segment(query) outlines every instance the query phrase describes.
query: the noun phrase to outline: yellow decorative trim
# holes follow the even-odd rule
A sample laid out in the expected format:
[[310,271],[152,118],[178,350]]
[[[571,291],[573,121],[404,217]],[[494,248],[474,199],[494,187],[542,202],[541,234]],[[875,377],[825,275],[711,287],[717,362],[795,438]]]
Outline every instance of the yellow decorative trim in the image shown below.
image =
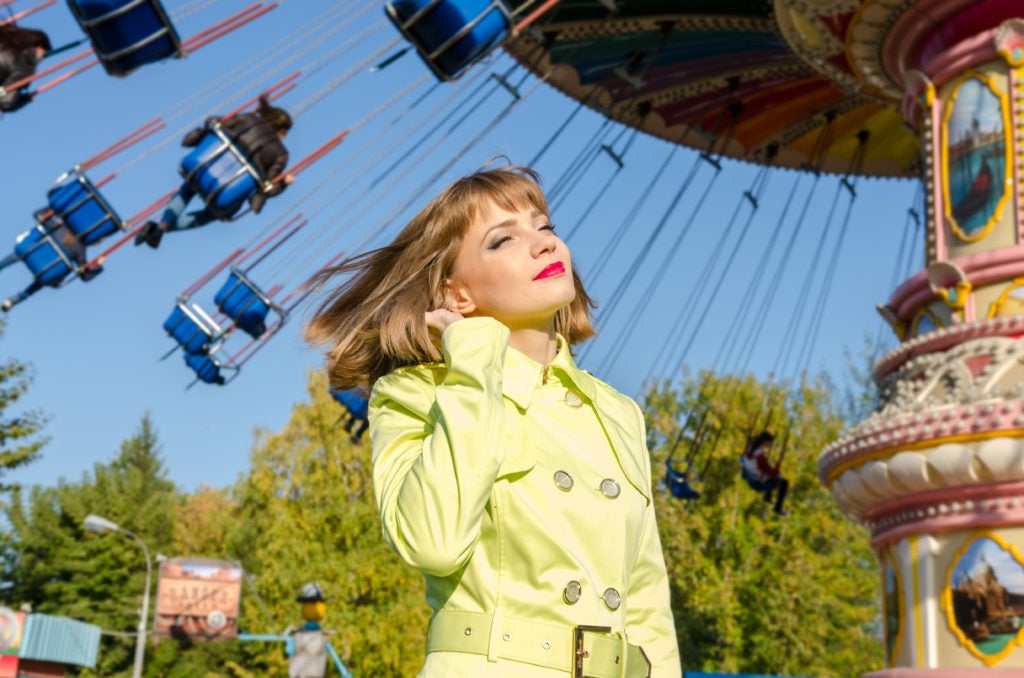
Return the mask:
[[[1010,285],[1002,292],[996,301],[992,302],[989,306],[986,318],[996,318],[1002,306],[1006,303],[1014,289],[1024,286],[1024,277],[1020,277],[1012,280]],[[1024,308],[1024,300],[1020,303]]]
[[[1010,195],[1005,180],[1013,163],[1012,123],[1009,106],[1008,97],[997,89],[994,77],[969,69],[953,84],[952,93],[947,99],[942,121],[941,165],[940,169],[945,199],[944,208],[946,220],[954,234],[963,242],[976,242],[987,236],[997,222],[1001,220],[1003,211]],[[999,99],[1003,122],[1003,133],[1005,152],[1004,176],[1000,186],[1001,196],[991,217],[982,229],[974,235],[969,235],[964,232],[953,218],[951,208],[948,164],[949,156],[948,122],[961,87],[966,81],[973,78],[979,80]]]
[[923,317],[929,317],[935,324],[937,330],[945,326],[941,320],[931,310],[926,307],[921,307],[910,322],[911,337],[914,338],[920,336],[919,327],[920,322]]
[[906,598],[901,575],[898,567],[894,566],[894,561],[899,562],[892,557],[891,548],[883,551],[881,560],[882,564],[883,620],[886,638],[889,634],[887,607],[888,602],[886,586],[886,567],[893,573],[896,589],[898,614],[897,619],[898,627],[892,651],[886,659],[888,667],[895,666],[896,659],[902,647],[906,624],[903,619]]
[[936,89],[933,83],[929,81],[926,83],[923,95],[924,103],[929,109],[933,107],[936,97]]
[[1024,429],[1014,429],[1010,430],[988,431],[953,435],[911,443],[904,445],[879,449],[856,457],[836,466],[825,478],[825,485],[830,488],[836,477],[846,471],[860,466],[870,461],[892,456],[902,451],[914,451],[936,447],[948,443],[975,442],[999,438],[1024,438]]
[[[1024,65],[1024,47],[1018,46],[1014,48],[1001,48],[996,51],[1000,54],[1010,67],[1019,67]],[[1015,59],[1014,52],[1019,53]]]
[[901,342],[907,341],[908,326],[907,323],[899,319],[894,310],[886,304],[878,304],[876,309],[898,337]]
[[923,628],[921,608],[918,544],[918,535],[912,535],[909,539],[913,594],[913,615],[915,634],[916,666],[923,667],[925,663]]
[[966,305],[969,295],[973,288],[972,284],[968,281],[962,280],[955,283],[955,290],[954,299],[950,299],[950,293],[948,289],[944,288],[936,288],[935,292],[949,307],[955,311],[962,311]]
[[946,616],[950,628],[960,644],[989,668],[995,666],[1013,651],[1015,647],[1024,644],[1024,628],[1020,629],[1014,639],[1008,642],[1006,646],[998,654],[990,655],[980,652],[972,641],[964,635],[956,623],[953,610],[952,595],[952,574],[961,557],[965,554],[972,544],[982,538],[988,538],[995,542],[1006,551],[1019,563],[1024,567],[1024,558],[1013,545],[1008,543],[996,533],[983,529],[975,532],[966,539],[961,547],[955,552],[947,570],[941,595],[941,607]]

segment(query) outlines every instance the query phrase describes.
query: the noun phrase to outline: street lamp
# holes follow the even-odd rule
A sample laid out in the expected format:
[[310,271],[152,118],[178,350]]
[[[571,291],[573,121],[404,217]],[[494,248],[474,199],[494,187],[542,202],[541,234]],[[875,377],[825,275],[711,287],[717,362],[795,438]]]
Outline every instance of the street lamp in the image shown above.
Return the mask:
[[142,607],[138,629],[133,671],[132,678],[141,678],[142,672],[147,624],[150,586],[151,582],[151,562],[147,547],[143,541],[137,534],[122,528],[111,521],[97,515],[91,514],[84,519],[84,526],[86,530],[99,533],[110,531],[119,532],[136,540],[142,548],[146,562],[146,573],[145,586]]

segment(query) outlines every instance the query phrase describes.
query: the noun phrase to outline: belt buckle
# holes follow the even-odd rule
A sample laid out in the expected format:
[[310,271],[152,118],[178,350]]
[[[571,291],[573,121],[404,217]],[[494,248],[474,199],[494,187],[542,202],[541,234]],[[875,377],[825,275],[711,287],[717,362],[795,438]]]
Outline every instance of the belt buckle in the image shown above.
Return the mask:
[[592,633],[611,633],[611,627],[597,626],[578,625],[573,628],[573,669],[572,678],[584,678],[583,669],[583,661],[589,655],[584,647],[584,634],[589,632]]

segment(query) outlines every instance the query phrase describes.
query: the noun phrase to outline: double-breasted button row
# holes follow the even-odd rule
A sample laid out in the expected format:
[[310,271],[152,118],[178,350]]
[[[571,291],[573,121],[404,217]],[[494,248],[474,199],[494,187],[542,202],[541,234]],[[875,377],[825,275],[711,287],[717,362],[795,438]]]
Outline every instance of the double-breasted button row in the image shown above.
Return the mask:
[[[571,475],[567,472],[563,470],[559,470],[554,473],[553,478],[554,483],[561,491],[568,492],[574,487],[574,481]],[[613,499],[617,498],[621,492],[621,488],[616,480],[608,478],[604,478],[600,484],[600,490],[603,495],[608,498]]]
[[[571,580],[566,585],[563,591],[563,598],[566,603],[570,605],[574,604],[580,600],[582,592],[582,588],[581,583],[575,580]],[[621,604],[621,594],[614,588],[607,588],[602,595],[602,599],[604,603],[609,610],[617,610]]]

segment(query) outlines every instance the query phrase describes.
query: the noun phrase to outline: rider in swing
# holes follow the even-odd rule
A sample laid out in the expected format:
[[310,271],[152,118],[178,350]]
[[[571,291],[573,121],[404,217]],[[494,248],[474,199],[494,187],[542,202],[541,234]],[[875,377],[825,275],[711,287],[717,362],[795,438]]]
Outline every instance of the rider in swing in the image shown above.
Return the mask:
[[750,438],[741,458],[743,478],[753,490],[763,493],[763,497],[766,502],[772,502],[774,493],[774,512],[780,516],[789,515],[783,509],[783,505],[789,486],[789,481],[780,474],[780,464],[772,464],[767,458],[776,437],[766,430]]

